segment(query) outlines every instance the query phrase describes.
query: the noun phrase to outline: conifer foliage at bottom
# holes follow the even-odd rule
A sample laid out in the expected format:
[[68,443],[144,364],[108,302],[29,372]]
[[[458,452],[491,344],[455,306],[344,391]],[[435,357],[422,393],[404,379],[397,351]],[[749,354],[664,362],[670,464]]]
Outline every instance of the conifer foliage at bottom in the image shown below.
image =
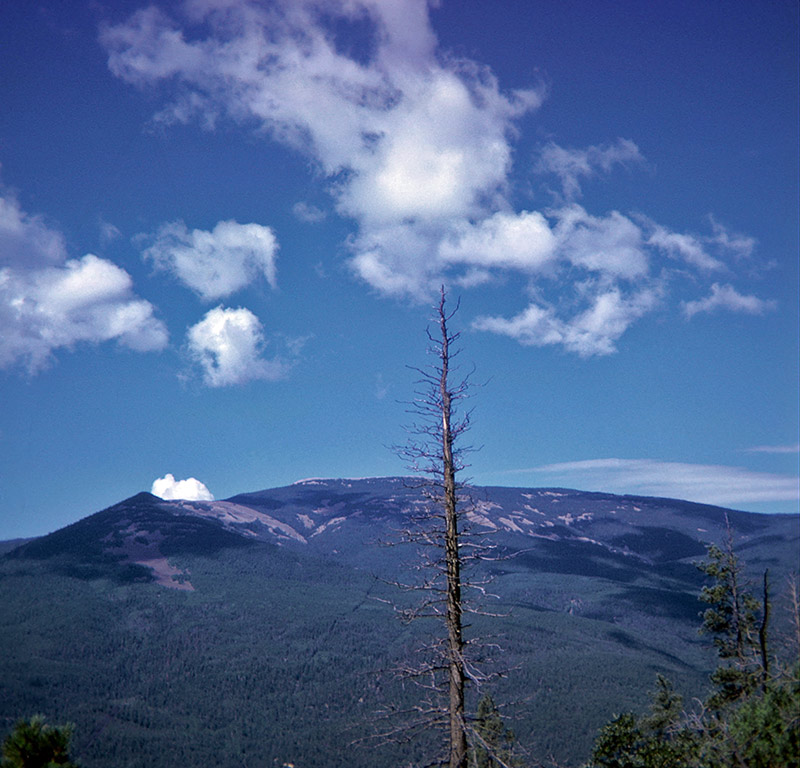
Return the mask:
[[[721,663],[710,678],[714,688],[707,700],[688,713],[683,710],[683,701],[664,677],[659,676],[649,715],[640,718],[630,712],[619,715],[603,727],[597,737],[587,768],[748,768],[783,768],[800,764],[800,663],[797,659],[798,648],[794,649],[795,660],[785,663],[771,663],[767,648],[767,624],[770,608],[767,574],[764,579],[764,599],[762,604],[747,589],[741,578],[742,571],[729,538],[724,549],[713,545],[709,549],[709,559],[699,567],[713,582],[703,590],[701,597],[708,605],[701,632],[712,636]],[[800,631],[799,614],[794,620]]]
[[0,768],[79,768],[70,758],[69,753],[72,730],[71,725],[57,726],[48,725],[43,716],[37,715],[28,720],[19,720],[3,744]]

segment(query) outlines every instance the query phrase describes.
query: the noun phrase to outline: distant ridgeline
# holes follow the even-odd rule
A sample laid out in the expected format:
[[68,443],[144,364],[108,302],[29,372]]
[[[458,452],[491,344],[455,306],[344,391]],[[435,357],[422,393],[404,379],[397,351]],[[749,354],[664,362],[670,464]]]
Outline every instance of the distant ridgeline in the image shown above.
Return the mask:
[[[51,722],[74,722],[73,756],[86,768],[171,768],[179,764],[280,766],[289,762],[300,768],[361,768],[406,764],[427,754],[424,737],[409,745],[372,743],[379,710],[414,702],[418,692],[397,684],[390,671],[439,629],[427,622],[404,625],[394,618],[397,602],[409,599],[390,584],[415,578],[416,553],[398,534],[425,511],[426,498],[413,479],[377,478],[358,480],[306,480],[287,487],[239,495],[225,501],[165,501],[144,492],[40,539],[0,546],[0,739],[22,718],[41,712]],[[745,513],[681,501],[553,489],[473,488],[462,512],[465,527],[492,546],[492,558],[477,565],[480,577],[492,578],[488,609],[498,617],[474,616],[466,638],[488,637],[502,649],[491,663],[510,672],[491,687],[495,700],[515,703],[510,725],[533,755],[574,766],[587,759],[596,731],[616,712],[644,709],[657,672],[671,679],[686,697],[704,694],[717,657],[698,632],[702,576],[695,564],[705,556],[707,544],[723,540],[727,513],[739,557],[754,577],[769,567],[776,594],[776,633],[785,619],[778,596],[786,576],[798,568],[799,517]]]

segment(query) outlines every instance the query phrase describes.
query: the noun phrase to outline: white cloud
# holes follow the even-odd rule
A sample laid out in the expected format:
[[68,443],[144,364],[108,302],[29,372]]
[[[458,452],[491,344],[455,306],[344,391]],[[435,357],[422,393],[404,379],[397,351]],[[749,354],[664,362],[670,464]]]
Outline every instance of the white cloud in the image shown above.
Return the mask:
[[755,248],[757,243],[755,239],[749,236],[729,231],[725,226],[716,221],[713,216],[709,216],[709,218],[714,234],[709,240],[717,245],[725,251],[731,253],[736,257],[740,259],[745,259],[751,256]]
[[255,223],[241,224],[234,221],[219,221],[211,232],[194,228],[190,232],[182,221],[163,224],[157,232],[153,244],[142,253],[160,269],[172,272],[178,279],[206,300],[214,300],[228,296],[244,287],[260,276],[264,276],[273,288],[276,283],[276,260],[278,245],[272,229]]
[[569,322],[564,346],[584,357],[594,355],[606,355],[616,351],[615,344],[631,324],[646,314],[659,303],[659,293],[653,289],[646,289],[635,293],[625,294],[616,287],[596,294],[593,298],[591,306]]
[[117,226],[101,218],[98,221],[99,232],[100,236],[100,241],[105,245],[121,237],[123,235]]
[[205,383],[213,387],[218,387],[242,384],[254,380],[275,380],[283,377],[287,370],[286,364],[278,359],[268,360],[261,356],[265,343],[262,326],[257,317],[246,308],[232,309],[219,306],[209,311],[202,320],[188,330],[188,349],[191,356],[201,366]]
[[692,235],[672,232],[661,226],[656,225],[648,240],[648,244],[652,245],[666,253],[669,257],[682,259],[687,263],[702,270],[711,271],[723,269],[725,265],[717,259],[708,254],[702,243]]
[[563,345],[566,349],[585,357],[610,354],[616,352],[616,342],[632,323],[653,309],[659,303],[659,292],[651,287],[635,293],[623,293],[617,287],[592,291],[587,308],[566,319],[558,317],[555,308],[532,303],[521,313],[510,319],[500,317],[482,316],[475,319],[473,326],[474,330],[487,331],[508,336],[527,346]]
[[20,266],[30,269],[60,263],[66,258],[66,247],[63,235],[46,224],[41,216],[28,214],[22,210],[16,198],[10,193],[3,194],[0,189],[0,268]]
[[797,477],[754,471],[739,467],[693,464],[642,459],[636,460],[610,458],[552,464],[533,468],[531,472],[549,476],[548,483],[616,493],[623,493],[684,499],[697,502],[730,506],[767,502],[794,501],[800,499],[800,481]]
[[581,196],[581,180],[590,178],[600,172],[609,173],[615,165],[641,164],[645,160],[636,144],[631,140],[618,138],[616,143],[603,146],[591,146],[585,149],[565,149],[551,141],[542,148],[535,168],[537,172],[544,174],[551,173],[557,175],[562,185],[562,192],[565,199],[572,200]]
[[638,215],[637,218],[648,233],[647,244],[675,260],[680,260],[703,273],[728,270],[727,262],[731,258],[741,261],[750,257],[756,246],[756,240],[751,237],[731,232],[724,226],[716,221],[713,216],[707,216],[712,230],[712,235],[696,235],[674,232],[642,215]]
[[543,346],[563,343],[566,335],[566,324],[557,317],[552,307],[543,307],[532,302],[526,309],[511,319],[488,316],[482,316],[475,319],[472,325],[475,330],[487,331],[511,337],[528,346]]
[[707,312],[711,313],[721,309],[733,312],[757,315],[763,314],[776,308],[776,302],[771,300],[764,300],[752,295],[743,295],[739,293],[729,284],[714,283],[711,287],[711,294],[706,298],[692,301],[684,302],[683,306],[684,312],[689,319],[699,313]]
[[439,254],[446,263],[469,264],[485,268],[497,267],[515,269],[523,271],[540,271],[553,260],[557,241],[542,213],[524,211],[519,214],[499,212],[476,224],[461,220],[442,241],[439,247]]
[[159,478],[153,482],[151,490],[152,494],[166,500],[215,500],[205,484],[193,477],[176,481],[175,477],[170,472],[163,477]]
[[[502,94],[491,71],[472,62],[439,57],[424,0],[408,0],[402,3],[355,0],[349,3],[285,1],[264,6],[245,2],[207,3],[184,6],[193,15],[185,31],[153,9],[134,14],[125,24],[105,27],[100,38],[108,50],[111,71],[137,86],[171,81],[174,99],[158,118],[167,122],[196,119],[211,127],[221,115],[266,129],[274,138],[308,152],[331,179],[338,210],[358,222],[352,266],[362,280],[384,292],[423,295],[436,283],[444,265],[411,255],[408,259],[387,244],[396,229],[413,227],[415,239],[432,255],[454,220],[481,219],[493,212],[506,184],[511,158],[510,136],[514,119],[541,102],[541,93],[531,90]],[[372,26],[374,47],[366,61],[350,58],[336,47],[336,32],[329,24],[368,19]],[[191,38],[192,23],[203,24],[204,37]]]
[[12,196],[0,196],[0,326],[0,369],[21,363],[31,374],[39,371],[50,362],[53,352],[60,348],[71,348],[80,343],[99,343],[112,340],[137,351],[161,350],[166,346],[168,337],[164,324],[154,316],[154,306],[134,295],[131,277],[125,271],[111,262],[90,253],[79,259],[67,259],[63,236],[46,225],[41,217],[25,214]]
[[615,210],[603,217],[591,216],[580,206],[574,204],[551,212],[557,221],[555,232],[561,257],[572,265],[616,278],[633,279],[644,277],[649,269],[648,259],[643,246],[642,232],[634,222]]
[[113,340],[136,351],[153,351],[163,349],[167,342],[167,332],[162,322],[155,318],[153,305],[132,295],[132,280],[126,272],[109,261],[88,254],[80,259],[68,260],[61,266],[48,267],[27,272],[8,269],[0,271],[0,326],[4,327],[0,342],[0,368],[20,362],[33,374],[48,363],[55,349],[70,348],[81,342],[97,343]]
[[[239,0],[193,0],[182,5],[183,19],[175,20],[152,8],[135,13],[124,23],[104,27],[101,34],[113,74],[135,85],[161,87],[170,100],[154,119],[163,123],[195,121],[212,130],[221,119],[233,120],[307,154],[328,182],[337,212],[355,222],[349,265],[358,279],[385,295],[428,301],[441,284],[467,288],[483,284],[510,270],[521,274],[524,288],[553,299],[536,302],[512,319],[480,317],[475,327],[512,336],[529,345],[557,344],[583,355],[611,353],[624,330],[659,305],[672,274],[689,270],[692,279],[723,268],[722,254],[745,254],[754,242],[729,232],[711,219],[713,235],[703,238],[671,231],[644,218],[616,212],[593,216],[574,202],[585,179],[645,162],[635,142],[625,139],[581,149],[565,149],[551,142],[542,149],[535,170],[558,177],[562,189],[557,207],[544,211],[514,211],[509,200],[512,146],[519,117],[537,108],[544,97],[542,88],[504,92],[489,68],[439,50],[424,0],[279,0],[268,4]],[[205,275],[194,277],[194,289],[211,299],[228,295]],[[368,38],[357,56],[341,43],[342,30]],[[298,204],[294,214],[305,220],[317,219],[317,211]]]
[[800,444],[796,443],[792,445],[780,445],[770,446],[768,445],[756,446],[746,449],[748,452],[755,453],[778,454],[795,454],[800,453]]
[[299,201],[292,206],[292,211],[298,220],[307,223],[315,224],[324,221],[326,217],[326,212],[318,207],[303,201]]

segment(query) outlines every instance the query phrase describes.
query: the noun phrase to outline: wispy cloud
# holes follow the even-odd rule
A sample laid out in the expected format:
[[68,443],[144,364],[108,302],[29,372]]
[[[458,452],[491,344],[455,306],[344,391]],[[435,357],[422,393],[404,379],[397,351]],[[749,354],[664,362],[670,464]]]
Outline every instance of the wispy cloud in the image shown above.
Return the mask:
[[565,321],[557,317],[554,307],[534,304],[512,319],[486,316],[479,317],[472,323],[475,330],[488,331],[511,337],[528,346],[562,345],[568,350],[585,357],[610,354],[616,350],[615,343],[633,322],[651,310],[658,301],[657,291],[647,289],[625,295],[615,287],[593,293],[588,307],[582,312]]
[[561,182],[563,197],[567,200],[573,200],[581,196],[581,182],[601,173],[609,173],[615,165],[627,166],[631,164],[642,164],[645,160],[637,145],[631,140],[619,138],[614,144],[569,149],[561,147],[554,142],[549,142],[540,150],[535,169],[539,174],[555,174]]
[[756,246],[756,241],[753,237],[736,232],[733,232],[710,215],[709,219],[714,234],[710,241],[716,244],[727,252],[731,253],[739,259],[745,259],[751,257]]
[[700,313],[713,313],[720,310],[755,315],[760,315],[777,307],[775,300],[765,300],[752,295],[741,295],[731,284],[724,284],[714,283],[711,287],[711,294],[705,298],[692,301],[684,302],[683,309],[687,318],[691,318]]
[[746,449],[746,452],[754,453],[777,454],[795,454],[800,453],[800,442],[793,445],[779,445],[771,446],[767,445],[757,446]]
[[694,464],[644,459],[628,459],[609,458],[551,464],[520,471],[542,477],[546,483],[597,491],[676,498],[705,503],[732,506],[764,502],[797,501],[800,497],[800,478],[786,475],[753,471],[740,467]]
[[102,218],[98,218],[98,226],[100,238],[100,242],[104,245],[107,245],[122,236],[122,234],[118,227]]
[[666,253],[670,257],[683,260],[688,264],[704,271],[717,271],[725,268],[724,263],[710,255],[702,242],[693,235],[668,231],[665,227],[653,224],[653,230],[650,235],[647,242]]
[[296,218],[302,222],[314,224],[319,223],[325,220],[327,215],[325,211],[318,207],[303,201],[299,201],[292,206],[292,211]]
[[1,263],[10,267],[26,267],[30,269],[63,263],[67,257],[66,243],[63,235],[46,222],[43,216],[29,213],[23,210],[16,197],[12,192],[0,189],[0,247]]

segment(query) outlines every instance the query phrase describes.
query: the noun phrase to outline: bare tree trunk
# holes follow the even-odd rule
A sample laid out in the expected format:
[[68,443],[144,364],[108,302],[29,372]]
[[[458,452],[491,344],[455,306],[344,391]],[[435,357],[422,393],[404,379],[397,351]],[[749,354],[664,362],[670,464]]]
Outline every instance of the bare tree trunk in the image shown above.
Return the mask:
[[459,351],[455,346],[460,334],[448,330],[448,323],[458,309],[446,310],[446,293],[443,286],[436,312],[437,332],[429,327],[427,334],[430,345],[428,352],[436,355],[436,362],[425,368],[412,367],[421,377],[416,383],[415,397],[408,411],[418,419],[406,429],[412,436],[406,444],[395,449],[412,471],[427,476],[422,484],[430,506],[418,521],[419,527],[402,531],[405,540],[434,548],[435,556],[424,555],[422,567],[433,569],[420,583],[397,586],[427,593],[421,605],[402,613],[409,620],[425,617],[444,618],[444,632],[427,650],[433,657],[402,671],[409,677],[425,681],[420,687],[434,694],[419,711],[429,727],[445,728],[440,765],[450,768],[468,768],[468,726],[465,708],[465,690],[468,674],[463,631],[463,614],[470,608],[465,604],[464,591],[471,586],[464,578],[464,571],[477,556],[478,548],[472,543],[470,557],[464,558],[459,539],[467,533],[461,527],[460,482],[456,475],[465,467],[463,456],[471,450],[459,443],[469,425],[469,412],[460,412],[459,405],[468,396],[469,375],[452,381],[457,368],[453,362]]
[[450,768],[466,768],[467,744],[464,720],[465,699],[464,695],[465,681],[463,650],[461,586],[457,500],[451,426],[451,393],[448,380],[450,356],[444,291],[442,291],[439,306],[439,317],[441,333],[441,369],[440,390],[442,414],[442,446],[445,524],[445,549],[447,584],[446,622],[448,634],[450,750],[449,761]]

